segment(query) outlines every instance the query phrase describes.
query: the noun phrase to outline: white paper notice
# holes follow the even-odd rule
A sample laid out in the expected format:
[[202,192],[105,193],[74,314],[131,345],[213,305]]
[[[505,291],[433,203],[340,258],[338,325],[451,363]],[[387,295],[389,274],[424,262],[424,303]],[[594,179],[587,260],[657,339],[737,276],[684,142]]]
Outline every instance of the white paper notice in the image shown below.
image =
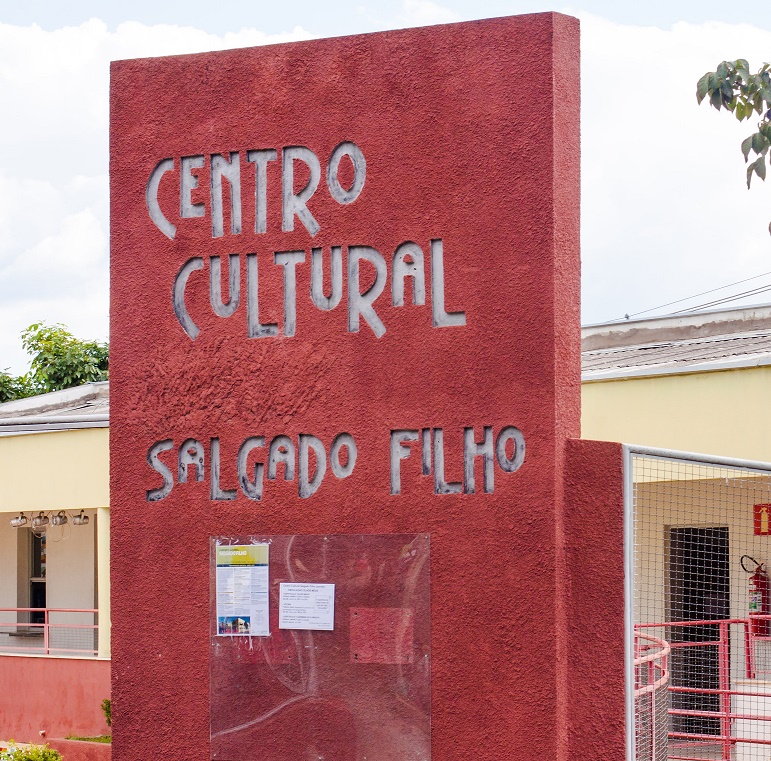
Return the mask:
[[279,613],[279,629],[319,630],[332,631],[334,627],[334,584],[280,583]]
[[216,547],[216,586],[217,634],[224,636],[269,636],[269,579],[268,566],[269,544],[256,545],[221,545]]

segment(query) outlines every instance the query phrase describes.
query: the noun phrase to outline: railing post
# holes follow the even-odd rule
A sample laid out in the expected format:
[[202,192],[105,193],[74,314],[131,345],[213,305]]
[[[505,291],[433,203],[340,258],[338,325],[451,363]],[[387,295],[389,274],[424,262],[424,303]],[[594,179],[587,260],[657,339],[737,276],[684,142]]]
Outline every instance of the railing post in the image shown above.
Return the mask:
[[721,717],[721,730],[723,749],[723,761],[731,761],[731,750],[732,742],[731,733],[732,729],[731,710],[730,679],[730,666],[729,627],[727,622],[721,621],[720,625],[719,650],[719,674]]
[[44,612],[44,625],[43,629],[44,641],[44,651],[46,655],[50,655],[49,648],[49,609],[45,607]]
[[661,742],[663,742],[666,748],[663,754],[664,758],[668,758],[669,737],[670,719],[668,711],[671,701],[671,695],[669,691],[670,682],[669,671],[669,657],[666,653],[661,660],[661,666],[660,670],[662,677],[667,677],[663,687],[663,692],[665,703],[665,709],[663,719],[665,723],[665,727],[661,737]]
[[[649,694],[649,708],[651,720],[650,723],[650,737],[651,759],[657,759],[656,751],[657,752],[656,744],[657,738],[657,721],[656,708],[657,690],[653,689]],[[648,684],[652,686],[656,681],[655,661],[649,661],[648,666]]]
[[746,679],[755,679],[754,652],[754,644],[750,632],[750,621],[744,621],[745,663]]

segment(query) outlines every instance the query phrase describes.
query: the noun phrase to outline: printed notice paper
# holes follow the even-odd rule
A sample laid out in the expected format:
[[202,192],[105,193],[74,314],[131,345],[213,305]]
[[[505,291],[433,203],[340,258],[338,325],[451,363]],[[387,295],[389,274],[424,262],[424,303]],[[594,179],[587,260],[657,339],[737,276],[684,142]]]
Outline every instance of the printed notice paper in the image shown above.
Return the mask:
[[280,583],[279,615],[279,629],[319,630],[332,631],[334,627],[334,584]]
[[231,636],[269,636],[269,573],[268,568],[269,544],[256,544],[254,545],[220,545],[216,547],[216,600],[217,634]]

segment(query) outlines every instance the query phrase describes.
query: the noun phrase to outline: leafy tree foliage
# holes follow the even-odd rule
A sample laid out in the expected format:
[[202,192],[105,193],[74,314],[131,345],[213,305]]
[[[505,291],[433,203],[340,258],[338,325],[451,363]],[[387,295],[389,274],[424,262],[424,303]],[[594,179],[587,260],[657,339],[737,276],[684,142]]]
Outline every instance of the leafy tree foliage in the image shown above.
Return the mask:
[[42,746],[38,745],[32,745],[22,748],[14,747],[12,743],[12,746],[6,750],[0,752],[0,761],[62,761],[62,756],[56,751],[50,748],[47,744]]
[[[765,181],[766,175],[766,163],[771,145],[771,65],[764,63],[757,73],[751,75],[749,63],[744,58],[733,61],[723,61],[714,72],[707,72],[697,83],[697,100],[699,104],[706,98],[717,111],[724,108],[732,112],[739,121],[748,120],[756,115],[760,117],[757,130],[742,142],[741,149],[747,166],[747,184],[749,189],[753,173]],[[750,163],[750,153],[754,153],[755,159]]]
[[111,727],[111,713],[112,707],[110,698],[104,698],[101,704],[101,707],[105,717],[106,722],[108,727]]
[[11,400],[25,397],[30,395],[30,392],[26,376],[14,377],[4,370],[0,372],[0,403]]
[[0,372],[0,402],[73,387],[89,382],[105,380],[108,376],[108,344],[94,341],[83,341],[72,335],[64,325],[56,324],[51,326],[41,323],[35,323],[21,332],[22,345],[31,358],[30,369],[25,375],[14,377],[5,370]]
[[64,389],[90,382],[106,379],[108,370],[108,344],[94,341],[82,341],[76,338],[62,325],[47,326],[41,323],[35,323],[22,332],[22,344],[28,354],[32,356],[30,374],[33,387],[40,393]]

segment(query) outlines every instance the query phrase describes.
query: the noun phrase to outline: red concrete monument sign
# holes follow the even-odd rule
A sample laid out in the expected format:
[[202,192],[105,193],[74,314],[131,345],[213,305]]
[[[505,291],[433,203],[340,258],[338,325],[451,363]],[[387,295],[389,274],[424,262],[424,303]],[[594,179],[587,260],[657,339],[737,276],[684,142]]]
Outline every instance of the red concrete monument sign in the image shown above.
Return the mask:
[[171,58],[117,62],[112,69],[111,132],[112,324],[111,410],[114,756],[119,761],[162,757],[237,761],[379,761],[621,758],[623,742],[620,454],[616,446],[570,441],[579,435],[579,24],[568,16],[538,15]]

